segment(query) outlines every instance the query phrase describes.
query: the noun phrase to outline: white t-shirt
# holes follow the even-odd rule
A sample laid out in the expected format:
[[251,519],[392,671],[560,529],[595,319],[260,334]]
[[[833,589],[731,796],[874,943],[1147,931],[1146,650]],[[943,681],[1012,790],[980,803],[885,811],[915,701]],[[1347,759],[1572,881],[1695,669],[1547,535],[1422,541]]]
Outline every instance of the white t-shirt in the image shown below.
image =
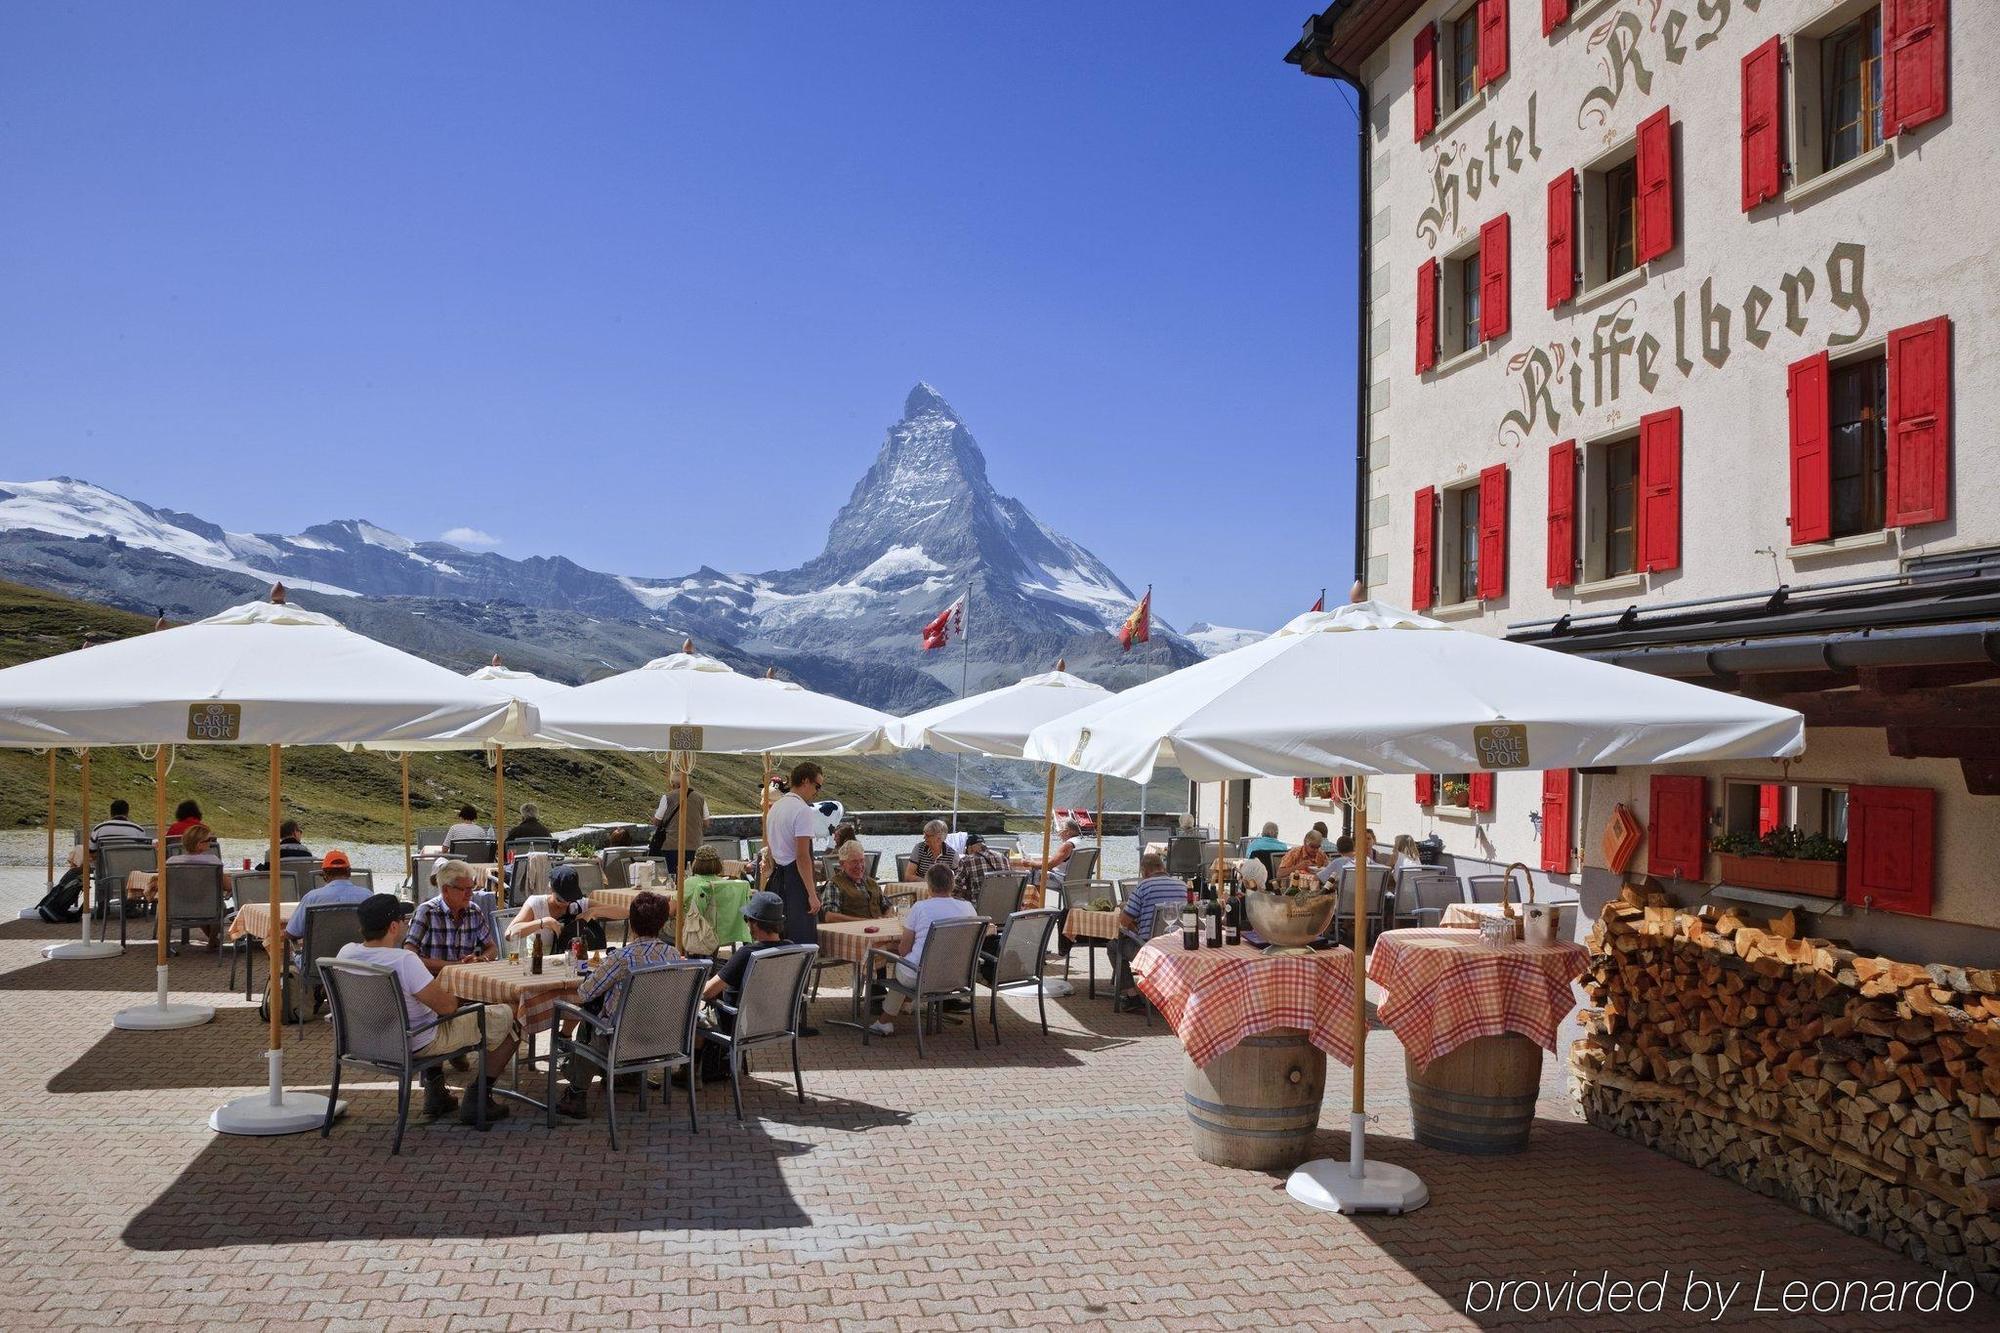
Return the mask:
[[[418,956],[410,949],[381,947],[356,942],[343,945],[337,956],[342,959],[388,967],[394,971],[403,990],[408,1021],[411,1026],[425,1023],[435,1016],[429,1008],[415,998],[417,992],[428,986],[433,978]],[[427,1029],[410,1039],[411,1050],[416,1050],[429,1043],[436,1034],[434,1029]]]
[[451,825],[446,832],[444,844],[448,848],[452,842],[463,839],[474,840],[483,840],[490,837],[485,828],[473,823],[459,822]]
[[973,917],[978,913],[972,903],[954,896],[937,897],[928,896],[915,902],[904,915],[904,928],[914,934],[914,942],[906,960],[913,969],[919,963],[931,927],[935,922]]
[[768,825],[768,838],[773,862],[779,866],[791,866],[796,859],[796,840],[801,837],[812,838],[818,835],[820,819],[816,810],[795,793],[788,792],[771,807]]
[[[562,919],[555,916],[554,908],[562,904],[553,894],[533,894],[526,898],[524,904],[532,920],[547,918]],[[552,945],[559,936],[545,929],[519,938],[531,942],[536,934],[544,936],[544,945]],[[577,916],[580,921],[587,916],[590,904],[587,896],[579,900]]]

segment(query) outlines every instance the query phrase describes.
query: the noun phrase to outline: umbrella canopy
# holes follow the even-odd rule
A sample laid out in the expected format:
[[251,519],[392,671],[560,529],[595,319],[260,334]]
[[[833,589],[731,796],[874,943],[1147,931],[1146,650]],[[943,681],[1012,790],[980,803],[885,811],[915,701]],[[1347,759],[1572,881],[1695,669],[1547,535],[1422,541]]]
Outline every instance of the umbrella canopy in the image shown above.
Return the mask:
[[504,667],[496,663],[467,673],[466,679],[488,683],[513,697],[540,706],[567,694],[575,687],[547,679],[533,673]]
[[540,739],[574,748],[725,753],[884,754],[897,748],[887,733],[897,720],[884,713],[784,682],[741,675],[712,657],[685,651],[649,661],[644,666],[571,689],[540,709]]
[[1668,679],[1460,629],[1381,603],[1365,602],[1299,616],[1269,638],[1175,672],[1038,727],[1026,744],[1024,757],[1145,782],[1157,764],[1175,766],[1193,780],[1667,764],[1709,759],[1790,756],[1804,751],[1803,718],[1797,712]]
[[499,690],[351,631],[329,617],[279,602],[236,606],[204,620],[0,669],[0,746],[116,746],[142,744],[306,745],[369,742],[386,745],[455,742],[466,746],[523,741],[537,728],[537,709]]
[[891,736],[903,749],[929,748],[940,752],[1020,759],[1028,736],[1036,727],[1113,696],[1104,688],[1059,669],[1026,678],[1010,686],[943,703],[900,720]]

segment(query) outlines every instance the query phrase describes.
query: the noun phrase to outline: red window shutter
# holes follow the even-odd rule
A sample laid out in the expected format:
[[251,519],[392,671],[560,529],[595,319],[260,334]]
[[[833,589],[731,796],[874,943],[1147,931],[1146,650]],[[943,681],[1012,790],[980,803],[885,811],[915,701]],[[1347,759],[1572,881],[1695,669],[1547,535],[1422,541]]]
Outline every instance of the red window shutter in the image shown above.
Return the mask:
[[1438,351],[1437,309],[1439,265],[1437,259],[1429,259],[1420,265],[1417,282],[1416,339],[1415,370],[1420,374],[1433,368],[1436,363]]
[[1576,443],[1572,440],[1556,444],[1549,450],[1546,569],[1547,585],[1551,588],[1569,587],[1574,585],[1576,514]]
[[1640,123],[1637,136],[1637,261],[1643,263],[1664,255],[1675,247],[1675,179],[1671,121],[1668,108],[1663,107]]
[[1345,800],[1347,795],[1346,786],[1347,780],[1343,777],[1331,777],[1329,781],[1330,798],[1335,801]]
[[1486,771],[1478,771],[1468,774],[1468,806],[1469,810],[1491,812],[1494,807],[1494,774]]
[[1760,838],[1779,827],[1782,819],[1781,809],[1782,789],[1778,784],[1760,784],[1758,796],[1759,801],[1758,834]]
[[1883,134],[1891,137],[1943,116],[1948,108],[1948,0],[1884,0],[1881,8],[1883,63]]
[[1482,599],[1502,597],[1506,592],[1508,471],[1505,464],[1495,464],[1482,470],[1479,482],[1480,509],[1477,595]]
[[1548,308],[1554,309],[1573,298],[1575,293],[1575,204],[1576,174],[1574,170],[1566,170],[1550,182],[1547,191],[1546,299]]
[[1544,36],[1550,35],[1570,17],[1570,0],[1542,0],[1542,32]]
[[1482,86],[1493,83],[1506,74],[1508,67],[1508,39],[1509,11],[1508,0],[1479,0],[1478,77]]
[[1435,488],[1426,486],[1415,493],[1415,502],[1411,607],[1417,610],[1427,609],[1433,604],[1435,584],[1434,543],[1437,498]]
[[1782,164],[1780,132],[1781,74],[1781,38],[1774,36],[1742,58],[1741,93],[1742,208],[1745,212],[1781,193]]
[[1480,336],[1483,341],[1505,336],[1510,328],[1511,289],[1510,274],[1510,217],[1505,213],[1484,223],[1480,230],[1480,285],[1481,289]]
[[1292,785],[1294,798],[1301,801],[1306,799],[1308,792],[1308,780],[1304,778],[1294,778]]
[[1795,543],[1822,541],[1831,538],[1829,357],[1823,352],[1791,364],[1788,371],[1790,510],[1791,541]]
[[1704,867],[1706,810],[1705,779],[1700,776],[1656,775],[1651,780],[1648,838],[1650,842],[1648,863],[1651,874],[1689,880],[1700,880]]
[[1415,776],[1415,790],[1416,800],[1419,805],[1428,807],[1434,805],[1436,800],[1436,783],[1434,775],[1427,773],[1420,773]]
[[1933,892],[1934,791],[1922,788],[1855,786],[1848,788],[1848,834],[1845,893],[1846,901],[1867,907],[1923,915],[1931,913]]
[[1436,97],[1435,88],[1437,33],[1435,24],[1428,24],[1416,34],[1414,41],[1413,73],[1414,139],[1419,143],[1434,130],[1436,122]]
[[1571,769],[1546,770],[1542,776],[1541,823],[1541,868],[1556,873],[1569,873],[1572,868],[1571,805]]
[[1949,319],[1943,317],[1890,331],[1887,352],[1888,394],[1887,525],[1904,526],[1945,520],[1949,515],[1949,494],[1951,327]]
[[1645,571],[1675,570],[1680,564],[1680,539],[1681,409],[1676,407],[1641,417],[1639,444],[1639,476],[1640,500],[1637,520],[1640,567]]

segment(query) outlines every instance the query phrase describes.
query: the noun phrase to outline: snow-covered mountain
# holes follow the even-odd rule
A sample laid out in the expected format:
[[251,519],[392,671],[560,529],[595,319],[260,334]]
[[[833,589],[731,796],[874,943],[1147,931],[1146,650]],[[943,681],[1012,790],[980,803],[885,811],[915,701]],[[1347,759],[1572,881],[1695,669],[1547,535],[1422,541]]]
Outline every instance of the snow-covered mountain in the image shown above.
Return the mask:
[[1268,637],[1267,632],[1248,629],[1212,625],[1206,622],[1196,622],[1187,631],[1185,637],[1204,657],[1213,657],[1248,645]]
[[958,688],[959,653],[920,653],[918,628],[970,585],[972,687],[1010,682],[1066,656],[1072,669],[1115,687],[1196,659],[1198,650],[1157,620],[1152,643],[1121,654],[1112,633],[1137,600],[1132,590],[1090,552],[1036,519],[1020,502],[995,492],[974,438],[935,390],[920,384],[831,528],[823,553],[797,569],[743,575],[704,568],[678,579],[640,578],[591,570],[562,557],[519,559],[435,541],[414,541],[359,518],[317,524],[296,535],[235,531],[196,515],[155,507],[74,478],[0,483],[0,575],[129,608],[189,619],[255,595],[277,579],[355,627],[440,661],[482,662],[497,650],[513,664],[564,680],[626,666],[675,647],[686,633],[728,660],[776,664],[809,684],[899,712],[935,701]]

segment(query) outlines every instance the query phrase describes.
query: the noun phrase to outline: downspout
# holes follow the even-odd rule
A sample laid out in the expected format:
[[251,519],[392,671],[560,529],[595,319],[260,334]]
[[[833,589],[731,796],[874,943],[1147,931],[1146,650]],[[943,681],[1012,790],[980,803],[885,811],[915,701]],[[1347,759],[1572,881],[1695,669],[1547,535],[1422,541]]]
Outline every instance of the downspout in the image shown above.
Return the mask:
[[1358,77],[1339,70],[1335,76],[1353,88],[1357,97],[1357,144],[1359,184],[1357,217],[1356,364],[1355,401],[1355,585],[1363,599],[1367,596],[1368,534],[1369,423],[1371,278],[1371,161],[1368,131],[1370,105],[1367,85]]

